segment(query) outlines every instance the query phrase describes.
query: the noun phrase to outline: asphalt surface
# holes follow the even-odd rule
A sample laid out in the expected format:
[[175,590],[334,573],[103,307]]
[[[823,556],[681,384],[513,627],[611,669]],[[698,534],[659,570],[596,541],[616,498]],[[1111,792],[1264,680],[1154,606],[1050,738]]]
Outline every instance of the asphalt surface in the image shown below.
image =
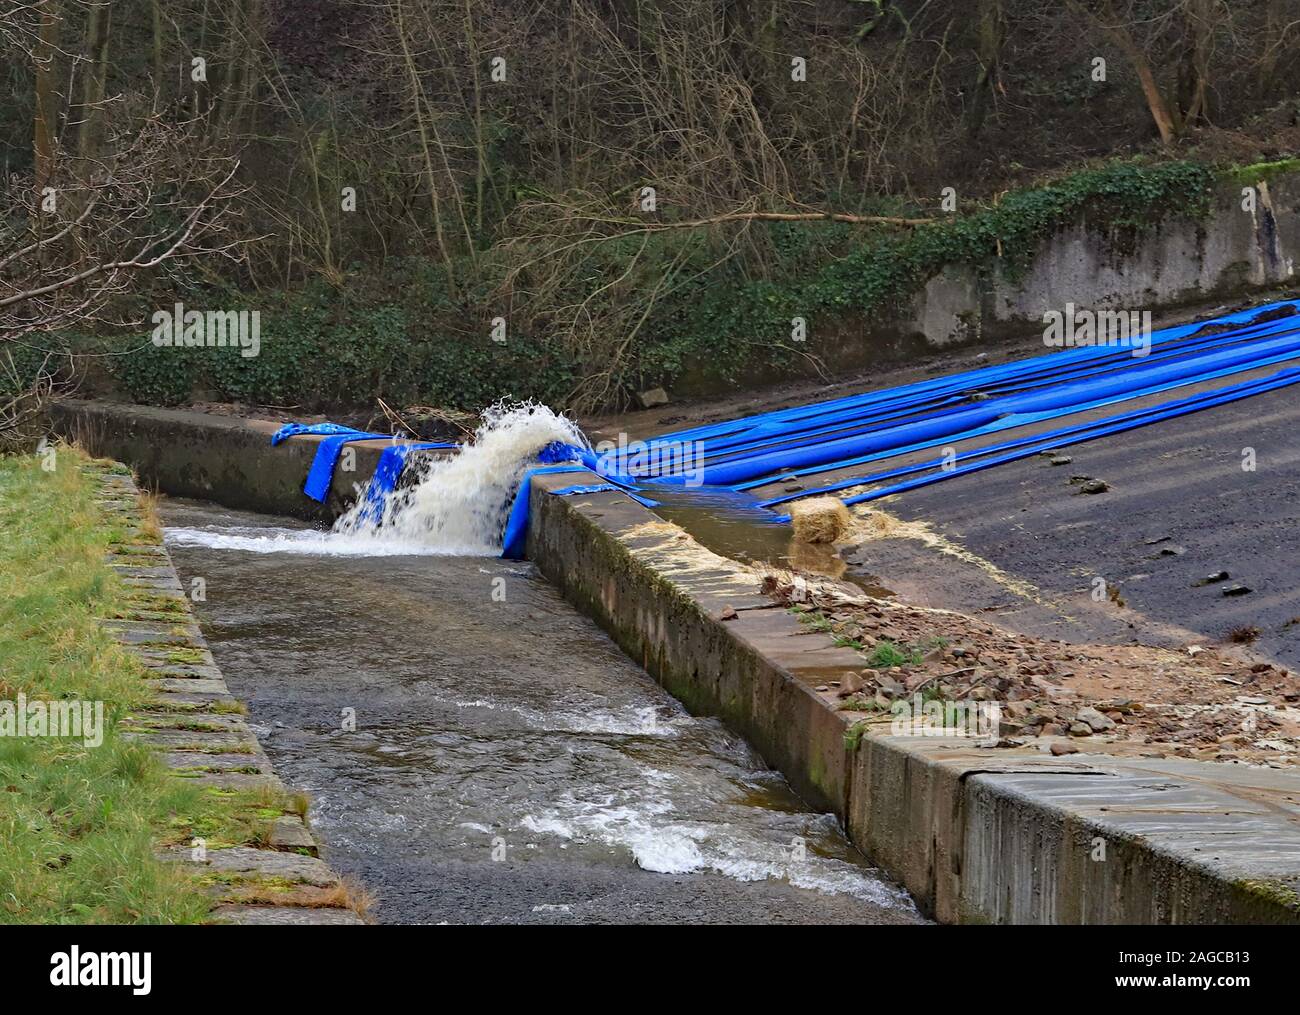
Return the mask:
[[[879,546],[861,548],[858,570],[874,573],[883,583],[918,588],[933,606],[1002,613],[1011,626],[1053,636],[1113,641],[1129,639],[1177,643],[1180,629],[1207,640],[1221,640],[1236,628],[1259,628],[1253,651],[1291,667],[1300,667],[1300,575],[1296,574],[1300,534],[1300,388],[1293,387],[1066,449],[1070,464],[1052,467],[1042,456],[955,478],[878,503],[891,513],[906,520],[921,520],[995,566],[1040,588],[1070,615],[1066,625],[1055,610],[1017,604],[983,578],[958,578],[959,565]],[[1100,607],[1091,599],[1094,575],[1117,588],[1124,607],[1110,601]],[[1069,477],[1082,474],[1105,480],[1108,492],[1083,495]],[[1251,589],[1247,594],[1226,597],[1221,589],[1237,584]],[[1231,578],[1202,585],[1203,578],[1225,570]],[[1254,471],[1243,469],[1247,449],[1254,449]]]

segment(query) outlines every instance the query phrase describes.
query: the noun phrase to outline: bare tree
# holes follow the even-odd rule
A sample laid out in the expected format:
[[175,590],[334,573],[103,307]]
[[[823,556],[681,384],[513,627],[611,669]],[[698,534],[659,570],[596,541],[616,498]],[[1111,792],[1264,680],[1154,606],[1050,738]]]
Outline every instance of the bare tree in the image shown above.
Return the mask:
[[216,255],[238,256],[240,242],[229,229],[233,201],[242,191],[235,181],[238,163],[234,158],[207,153],[194,124],[172,124],[153,116],[128,119],[124,127],[105,136],[101,158],[85,158],[55,142],[38,191],[31,176],[13,175],[0,182],[0,204],[8,212],[0,222],[0,371],[7,379],[4,389],[10,392],[0,404],[0,445],[22,441],[54,389],[55,361],[67,355],[48,340],[51,333],[70,328],[85,330],[139,323],[126,298],[137,294],[169,263]]

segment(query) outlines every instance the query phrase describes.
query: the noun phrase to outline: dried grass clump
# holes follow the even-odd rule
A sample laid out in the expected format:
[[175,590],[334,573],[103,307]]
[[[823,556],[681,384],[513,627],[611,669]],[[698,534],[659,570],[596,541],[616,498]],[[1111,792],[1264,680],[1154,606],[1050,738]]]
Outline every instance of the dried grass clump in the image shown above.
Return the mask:
[[791,520],[796,540],[807,543],[820,544],[834,543],[848,533],[852,525],[852,518],[845,504],[837,498],[826,496],[797,501],[792,505]]

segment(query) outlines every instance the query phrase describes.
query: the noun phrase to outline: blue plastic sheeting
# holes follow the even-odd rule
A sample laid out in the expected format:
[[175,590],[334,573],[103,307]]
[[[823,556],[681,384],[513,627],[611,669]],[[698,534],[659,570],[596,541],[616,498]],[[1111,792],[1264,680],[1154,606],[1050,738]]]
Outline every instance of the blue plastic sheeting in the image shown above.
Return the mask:
[[[734,486],[768,475],[775,477],[793,470],[832,463],[977,431],[1007,416],[1054,412],[1064,414],[1080,411],[1079,406],[1138,397],[1151,391],[1195,383],[1211,376],[1251,369],[1275,357],[1290,358],[1300,354],[1300,329],[1279,336],[1146,365],[1129,366],[1082,380],[988,399],[960,409],[940,411],[903,424],[829,440],[823,439],[751,455],[740,454],[703,466],[696,475],[707,485]],[[656,478],[655,482],[685,482],[681,475]]]
[[[1010,415],[972,433],[962,435],[963,440],[995,434],[1004,430],[1019,428],[1048,420],[1092,410],[1116,403],[1163,392],[1173,387],[1185,386],[1185,380],[1139,390],[1122,399],[1105,399],[1047,412]],[[942,439],[917,443],[877,454],[796,471],[788,475],[802,478],[822,472],[841,469],[891,458],[940,446],[948,442]],[[795,494],[776,497],[760,502],[765,508],[804,497],[814,496],[906,474],[913,469],[901,469],[886,473],[853,477],[830,484],[804,490]],[[974,451],[966,451],[957,457],[965,458],[1041,440],[1042,434]],[[1252,367],[1262,367],[1296,359],[1296,353],[1292,351],[1266,358]],[[1231,367],[1197,377],[1200,382],[1216,379],[1241,372],[1237,367]],[[1068,434],[1092,429],[1106,421],[1094,421],[1054,432]],[[739,484],[737,489],[744,490],[771,482],[769,478]],[[1156,412],[1173,403],[1163,403],[1140,412]]]
[[[563,444],[575,459],[566,464],[530,468],[523,476],[512,504],[504,535],[502,557],[510,559],[524,559],[530,512],[530,494],[532,476],[542,474],[591,471],[599,472],[593,452]],[[611,478],[597,484],[577,484],[551,491],[552,495],[565,496],[600,492],[619,491],[647,508],[657,507],[658,503],[639,494],[634,485]]]
[[531,483],[532,476],[542,474],[565,473],[588,471],[587,466],[579,463],[544,466],[529,469],[524,473],[510,510],[503,541],[502,557],[509,559],[522,559],[525,557]]
[[[322,503],[328,495],[338,458],[345,444],[362,440],[393,440],[392,435],[372,433],[331,422],[308,424],[292,422],[280,427],[270,439],[273,447],[294,435],[325,435],[318,447],[304,485],[304,494]],[[366,496],[369,502],[373,491],[378,498],[393,488],[404,464],[406,454],[417,445],[395,445],[383,454]],[[417,446],[423,448],[457,448],[455,443],[425,443]],[[389,470],[395,469],[390,478],[384,473],[386,460]],[[390,453],[398,448],[406,448],[400,454],[390,457]],[[381,484],[377,489],[374,482],[378,477]]]
[[[1099,346],[1080,346],[1021,361],[985,367],[917,382],[882,391],[875,391],[670,433],[650,442],[679,442],[701,440],[713,443],[728,436],[760,432],[768,428],[783,430],[797,429],[789,425],[820,417],[845,415],[848,419],[865,407],[899,403],[913,396],[983,391],[993,384],[1032,377],[1045,371],[1057,372],[1094,362],[1125,360],[1139,362],[1128,351]],[[1212,321],[1198,322],[1158,330],[1151,335],[1151,350],[1194,336],[1208,328],[1226,328],[1236,324],[1248,326],[1236,330],[1244,334],[1253,329],[1266,329],[1279,322],[1249,323],[1264,315],[1300,311],[1300,299],[1275,303],[1223,316]]]
[[335,466],[344,445],[353,441],[391,438],[387,435],[355,431],[324,437],[319,444],[304,485],[304,494],[319,502],[323,502],[327,496],[331,485]]
[[[1165,329],[1151,335],[1151,356],[1135,358],[1130,350],[1101,346],[1084,346],[1029,359],[931,379],[887,390],[867,393],[667,434],[650,442],[650,447],[703,441],[707,460],[731,459],[774,442],[808,439],[839,427],[860,428],[866,423],[876,429],[903,415],[933,416],[937,401],[958,410],[977,394],[1013,392],[1023,387],[1051,383],[1089,371],[1115,371],[1144,365],[1162,357],[1181,357],[1202,348],[1212,348],[1268,335],[1269,330],[1295,328],[1297,319],[1267,322],[1234,328],[1268,313],[1294,313],[1300,301],[1289,301],[1226,316],[1215,320]],[[1211,327],[1231,330],[1216,334],[1195,334]]]
[[363,497],[362,517],[377,523],[382,521],[384,498],[393,491],[404,469],[406,460],[410,453],[417,450],[454,448],[458,445],[439,442],[426,443],[396,444],[384,449]]
[[271,438],[271,445],[276,446],[290,437],[303,434],[319,435],[358,432],[353,428],[334,423],[326,422],[314,424],[306,424],[290,422],[279,428]]
[[[606,478],[627,484],[684,484],[688,478],[708,485],[746,489],[794,476],[838,469],[953,440],[963,440],[1249,370],[1300,356],[1300,301],[1284,301],[1202,322],[1163,329],[1151,335],[1149,356],[1134,356],[1132,348],[1101,345],[1080,347],[903,386],[676,432],[650,441],[638,464]],[[698,441],[689,478],[681,467],[662,465],[682,460],[670,450]]]
[[[1290,322],[1273,322],[1220,334],[1187,339],[1171,347],[1155,346],[1149,356],[1136,360],[1127,351],[1092,357],[1086,364],[1063,367],[1051,366],[1053,361],[1065,358],[1059,354],[1028,361],[1036,367],[1031,374],[1008,380],[994,380],[974,388],[894,398],[876,409],[850,409],[828,415],[821,421],[814,416],[805,424],[761,423],[744,434],[702,441],[708,450],[703,461],[732,460],[740,450],[777,450],[783,445],[803,445],[817,438],[879,430],[891,420],[897,423],[968,407],[974,395],[987,400],[995,394],[1013,394],[1114,371],[1118,365],[1151,366],[1160,361],[1171,362],[1283,331],[1294,331],[1300,319],[1293,317]],[[674,437],[657,439],[667,444]]]
[[[1041,451],[1063,447],[1130,430],[1300,383],[1300,368],[1291,368],[1266,377],[1191,396],[1148,410],[1118,415],[1093,426],[1077,429],[1088,432],[1042,434],[1029,446],[1023,446],[1010,453],[958,466],[953,469],[871,491],[845,499],[844,504],[851,505],[867,502],[939,482],[954,475],[965,475],[1033,456]],[[791,516],[783,515],[776,520],[788,522]]]

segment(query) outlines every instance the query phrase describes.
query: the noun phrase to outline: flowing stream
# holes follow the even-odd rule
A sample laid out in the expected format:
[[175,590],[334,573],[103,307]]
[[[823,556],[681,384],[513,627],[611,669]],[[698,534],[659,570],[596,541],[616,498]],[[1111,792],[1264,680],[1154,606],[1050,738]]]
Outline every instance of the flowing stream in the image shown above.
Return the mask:
[[[593,625],[570,608],[530,565],[489,557],[478,532],[450,528],[441,507],[425,505],[415,528],[325,533],[292,523],[188,502],[163,502],[168,545],[183,579],[205,578],[207,599],[194,605],[214,653],[285,783],[307,789],[313,800],[311,818],[335,866],[372,890],[385,922],[918,922],[909,897],[865,863],[828,815],[812,813],[750,749],[715,720],[693,718]],[[424,478],[461,497],[475,472],[462,460]],[[548,422],[523,440],[538,447],[556,437]]]

